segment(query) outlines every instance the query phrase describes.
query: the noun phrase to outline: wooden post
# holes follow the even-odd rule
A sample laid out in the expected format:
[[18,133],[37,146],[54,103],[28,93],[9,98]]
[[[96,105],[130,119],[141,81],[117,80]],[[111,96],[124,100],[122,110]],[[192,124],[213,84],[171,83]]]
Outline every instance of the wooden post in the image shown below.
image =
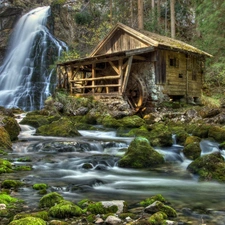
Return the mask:
[[134,56],[130,56],[128,60],[128,64],[127,65],[125,74],[122,88],[122,93],[124,93],[126,89],[128,81],[131,68],[133,57]]
[[138,0],[138,27],[139,29],[143,29],[144,28],[143,21],[143,0]]
[[122,93],[122,89],[123,77],[123,67],[122,69],[123,64],[123,60],[121,58],[119,61],[119,73],[120,77],[118,81],[119,86],[118,91],[120,95]]
[[[96,72],[95,68],[96,64],[94,62],[92,65],[92,78],[94,78],[95,78],[96,74]],[[92,93],[96,92],[94,91],[95,81],[96,80],[93,79],[92,82],[92,87],[93,85],[92,89]]]

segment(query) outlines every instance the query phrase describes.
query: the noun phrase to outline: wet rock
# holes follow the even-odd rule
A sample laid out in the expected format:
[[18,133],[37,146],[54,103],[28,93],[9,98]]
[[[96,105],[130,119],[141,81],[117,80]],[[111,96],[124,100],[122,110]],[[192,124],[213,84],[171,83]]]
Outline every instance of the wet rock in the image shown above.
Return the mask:
[[138,137],[133,140],[128,148],[128,149],[124,156],[119,160],[118,164],[120,167],[131,168],[151,168],[151,167],[156,165],[163,164],[164,160],[163,156],[156,151],[150,146],[149,141],[145,138]]
[[118,210],[117,209],[116,213],[121,213],[126,211],[126,205],[125,201],[121,200],[114,200],[110,201],[101,201],[102,205],[107,208],[113,206],[117,206]]
[[219,142],[223,142],[225,139],[225,129],[221,127],[217,126],[211,126],[209,129],[208,133],[208,137],[210,137]]
[[7,149],[10,150],[12,146],[12,143],[9,135],[5,128],[0,126],[0,148],[7,150]]
[[221,153],[213,153],[211,154],[205,155],[201,157],[198,158],[190,164],[188,165],[187,170],[190,172],[199,176],[199,180],[202,181],[212,181],[225,182],[225,165],[224,158],[219,154]]
[[19,125],[15,119],[16,118],[10,117],[4,117],[4,119],[2,121],[4,125],[4,127],[9,134],[11,141],[13,141],[17,139],[20,132],[20,128]]
[[193,136],[189,136],[188,138],[187,136],[185,143],[183,151],[184,155],[189,159],[193,160],[199,157],[200,157],[201,153],[200,143],[201,139],[199,137]]
[[105,221],[107,224],[112,225],[116,225],[121,223],[122,222],[121,219],[115,216],[108,216]]

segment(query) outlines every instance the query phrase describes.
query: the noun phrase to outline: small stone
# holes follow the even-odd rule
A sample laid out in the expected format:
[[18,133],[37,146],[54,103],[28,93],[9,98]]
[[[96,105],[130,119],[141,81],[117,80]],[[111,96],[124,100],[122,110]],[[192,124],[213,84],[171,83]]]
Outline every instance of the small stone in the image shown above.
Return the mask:
[[117,218],[119,217],[113,216],[108,216],[105,222],[108,224],[112,225],[116,225],[121,223],[121,219]]

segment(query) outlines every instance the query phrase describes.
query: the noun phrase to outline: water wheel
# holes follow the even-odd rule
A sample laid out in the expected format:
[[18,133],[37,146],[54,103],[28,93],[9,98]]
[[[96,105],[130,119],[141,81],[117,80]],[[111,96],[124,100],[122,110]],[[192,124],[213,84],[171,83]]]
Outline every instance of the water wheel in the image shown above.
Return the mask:
[[143,79],[136,74],[131,74],[128,80],[127,87],[125,93],[129,103],[133,109],[134,109],[137,111],[144,107],[147,101],[148,94],[146,85]]

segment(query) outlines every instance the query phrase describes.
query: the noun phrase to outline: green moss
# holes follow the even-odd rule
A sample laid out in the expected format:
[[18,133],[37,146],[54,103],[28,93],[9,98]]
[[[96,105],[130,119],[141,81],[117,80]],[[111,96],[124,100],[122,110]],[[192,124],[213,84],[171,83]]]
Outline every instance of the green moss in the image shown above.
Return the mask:
[[11,149],[12,145],[12,143],[9,135],[5,128],[0,126],[0,148],[5,149]]
[[166,202],[165,198],[160,194],[158,194],[149,198],[147,198],[144,200],[140,202],[140,205],[144,207],[148,207],[146,206],[150,205],[156,201],[165,202]]
[[225,163],[223,157],[218,153],[211,153],[213,154],[206,155],[198,158],[190,164],[189,165],[187,168],[187,170],[194,174],[199,175],[199,180],[202,181],[212,181],[225,182]]
[[28,217],[33,217],[40,218],[47,221],[49,219],[48,214],[48,212],[46,211],[38,211],[40,212],[35,212],[31,213],[27,214],[29,213],[21,213],[17,214],[14,216],[14,220],[17,220]]
[[108,115],[104,117],[103,118],[101,122],[103,126],[104,125],[105,127],[109,127],[113,128],[120,127],[121,124],[120,124],[118,120],[109,115]]
[[187,157],[189,159],[194,160],[199,157],[200,157],[201,153],[200,143],[201,139],[198,137],[194,136],[190,136],[186,138],[184,146],[183,152],[186,158]]
[[208,138],[209,128],[212,126],[208,124],[203,124],[198,126],[193,130],[192,135],[202,138]]
[[134,116],[127,116],[117,120],[118,121],[120,126],[127,127],[131,128],[140,127],[146,124],[145,121],[146,120],[144,120],[138,116],[136,115],[132,115]]
[[225,139],[225,129],[217,126],[212,126],[209,128],[208,137],[210,137],[217,141],[218,142],[223,142]]
[[160,212],[160,211],[164,213],[169,217],[177,217],[177,214],[175,210],[171,207],[162,203],[163,202],[157,201],[155,202],[154,203],[154,208],[155,212]]
[[39,203],[39,207],[50,207],[55,205],[56,204],[60,203],[63,199],[63,197],[59,194],[55,192],[50,192],[52,193],[49,193],[45,195],[40,199]]
[[86,217],[88,218],[86,218],[89,223],[93,223],[95,221],[96,217],[94,214],[91,214]]
[[149,142],[146,138],[138,137],[133,140],[128,148],[128,149],[124,156],[120,159],[118,163],[119,167],[132,168],[147,168],[164,163],[164,159],[163,156],[156,151],[150,146]]
[[101,202],[96,202],[98,203],[90,203],[87,208],[87,212],[88,211],[92,213],[97,215],[98,214],[116,213],[118,209],[118,207],[114,205],[109,207],[104,207]]
[[37,133],[42,135],[49,136],[54,136],[69,137],[80,136],[80,135],[73,123],[68,119],[69,118],[64,117],[60,119],[60,120],[52,122],[51,124],[44,125],[40,127],[37,129]]
[[28,113],[23,119],[20,123],[20,124],[24,124],[29,125],[33,127],[37,128],[43,125],[49,124],[51,122],[49,122],[47,117],[42,115],[38,115],[33,113]]
[[3,173],[9,173],[13,171],[12,168],[12,166],[10,162],[6,160],[2,159],[0,159],[0,174]]
[[32,162],[31,158],[29,157],[20,157],[22,158],[18,158],[17,161],[20,162]]
[[65,201],[65,200],[50,208],[49,213],[50,216],[57,218],[66,218],[76,216],[81,216],[83,212],[81,208],[78,206],[69,201]]
[[26,165],[21,165],[17,166],[13,169],[16,171],[31,171],[32,170],[32,166]]
[[11,225],[27,225],[29,224],[32,225],[30,224],[35,225],[46,225],[47,223],[43,220],[39,218],[31,217],[26,217],[18,220],[14,220],[8,224]]
[[20,127],[15,118],[7,116],[8,117],[4,117],[3,121],[5,130],[7,131],[10,137],[11,142],[12,141],[16,140],[20,132]]
[[152,225],[165,225],[167,224],[165,220],[167,219],[167,215],[163,212],[157,212],[155,213],[151,216],[149,217],[148,222]]
[[120,219],[127,219],[125,218],[129,217],[133,219],[136,219],[138,216],[136,214],[132,213],[120,213],[119,216]]
[[15,203],[18,202],[18,199],[14,198],[9,195],[4,193],[0,193],[0,203],[2,204],[6,204],[7,205],[11,203]]
[[87,206],[89,202],[89,200],[88,199],[84,199],[80,201],[76,204],[80,207],[83,208]]
[[37,190],[41,190],[49,188],[48,187],[48,185],[44,183],[37,183],[32,186],[33,188],[33,189]]
[[5,180],[3,181],[1,186],[3,187],[1,188],[9,189],[14,188],[12,189],[17,189],[23,185],[24,184],[20,181],[14,180]]

